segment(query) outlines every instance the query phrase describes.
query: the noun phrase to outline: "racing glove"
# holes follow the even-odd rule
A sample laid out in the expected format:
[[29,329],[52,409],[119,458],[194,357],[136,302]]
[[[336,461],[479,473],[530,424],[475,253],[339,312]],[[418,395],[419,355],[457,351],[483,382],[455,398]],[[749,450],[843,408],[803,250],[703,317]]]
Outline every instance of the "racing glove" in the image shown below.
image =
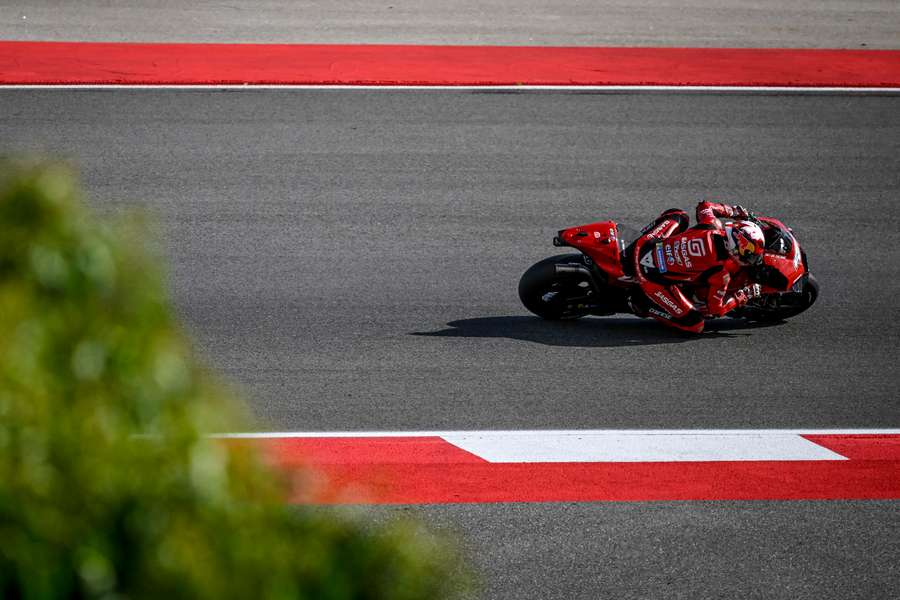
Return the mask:
[[761,296],[761,288],[760,284],[753,284],[737,290],[734,294],[734,297],[739,306],[743,306],[752,299]]
[[732,213],[732,217],[740,219],[745,219],[750,217],[750,211],[740,205],[735,205],[731,207]]

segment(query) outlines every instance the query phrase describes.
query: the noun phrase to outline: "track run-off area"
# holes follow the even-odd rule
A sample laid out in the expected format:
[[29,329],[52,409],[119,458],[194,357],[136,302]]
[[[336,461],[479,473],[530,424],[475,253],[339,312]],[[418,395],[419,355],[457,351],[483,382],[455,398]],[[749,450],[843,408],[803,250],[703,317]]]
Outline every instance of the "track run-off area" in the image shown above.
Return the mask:
[[[0,89],[0,153],[60,155],[79,166],[94,209],[112,217],[140,209],[157,224],[177,309],[205,361],[244,391],[261,423],[260,431],[234,434],[223,443],[260,443],[276,463],[303,478],[297,501],[368,505],[376,519],[413,511],[434,525],[456,532],[485,579],[485,598],[706,597],[887,598],[900,586],[895,564],[900,553],[900,415],[895,356],[899,294],[900,94],[864,89],[831,90],[393,89],[90,89]],[[527,315],[515,295],[518,278],[531,263],[556,252],[549,240],[562,227],[609,218],[639,226],[672,205],[688,209],[706,197],[743,205],[791,224],[823,289],[813,309],[786,323],[763,327],[727,319],[711,322],[705,335],[688,337],[627,315],[550,324]]]

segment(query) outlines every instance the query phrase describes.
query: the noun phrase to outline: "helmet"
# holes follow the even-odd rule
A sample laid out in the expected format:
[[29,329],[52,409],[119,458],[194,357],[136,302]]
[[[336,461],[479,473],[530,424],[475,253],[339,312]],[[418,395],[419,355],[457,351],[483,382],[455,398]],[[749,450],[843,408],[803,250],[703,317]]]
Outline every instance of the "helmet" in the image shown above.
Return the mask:
[[753,265],[761,262],[765,249],[765,239],[762,229],[755,223],[748,221],[735,221],[727,230],[729,247],[734,255],[743,263]]

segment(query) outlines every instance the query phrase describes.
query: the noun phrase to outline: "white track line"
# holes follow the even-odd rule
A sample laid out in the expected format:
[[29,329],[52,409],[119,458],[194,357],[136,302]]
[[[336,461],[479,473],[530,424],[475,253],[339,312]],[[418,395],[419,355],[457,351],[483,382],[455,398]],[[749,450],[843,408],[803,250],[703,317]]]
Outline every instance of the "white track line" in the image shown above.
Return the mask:
[[491,463],[606,462],[673,462],[696,461],[750,461],[847,460],[842,456],[797,434],[770,434],[754,435],[729,433],[715,434],[704,433],[653,435],[604,432],[584,435],[537,434],[525,432],[519,435],[472,434],[443,436],[445,441]]
[[776,435],[900,435],[900,429],[858,429],[728,429],[634,430],[502,430],[495,431],[477,430],[437,431],[389,431],[273,432],[240,432],[212,434],[216,438],[253,439],[280,438],[383,438],[481,436],[487,435],[494,436],[549,435],[560,436],[613,435],[693,435],[697,436],[708,435],[757,436]]
[[382,432],[321,432],[221,434],[225,438],[287,439],[294,438],[393,439],[401,443],[405,437],[414,445],[423,437],[436,437],[490,463],[550,463],[643,462],[784,461],[841,461],[847,458],[801,435],[863,433],[900,434],[900,430],[842,429],[838,430],[579,430],[537,431]]
[[828,94],[900,94],[900,87],[850,87],[768,86],[687,86],[631,85],[429,85],[359,85],[225,84],[158,85],[100,84],[14,84],[10,85],[0,84],[0,91],[5,90],[196,90],[200,91],[219,90],[238,90],[247,91],[270,90],[285,90],[314,91],[319,90],[394,91],[458,91],[462,92],[481,91],[526,92],[536,91],[567,92],[704,92],[747,93]]

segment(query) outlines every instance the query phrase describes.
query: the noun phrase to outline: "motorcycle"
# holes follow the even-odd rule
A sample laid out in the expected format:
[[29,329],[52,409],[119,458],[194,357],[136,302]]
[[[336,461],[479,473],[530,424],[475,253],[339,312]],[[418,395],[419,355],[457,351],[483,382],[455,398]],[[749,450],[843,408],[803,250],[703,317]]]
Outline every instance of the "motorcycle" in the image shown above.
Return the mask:
[[[552,256],[533,265],[521,277],[518,288],[520,299],[527,309],[542,318],[553,320],[571,320],[590,315],[607,316],[619,313],[633,314],[628,300],[633,294],[642,293],[634,276],[632,261],[635,243],[642,233],[613,221],[602,221],[561,230],[553,239],[554,246],[572,248],[581,252]],[[749,284],[760,283],[762,294],[743,306],[733,310],[725,316],[759,322],[778,322],[798,315],[813,305],[819,295],[819,284],[810,272],[806,254],[793,234],[793,230],[777,219],[752,215],[748,217],[762,228],[765,238],[765,252],[760,264],[746,267],[731,277],[728,291],[732,292]],[[706,298],[704,286],[685,283],[680,287],[688,298]],[[726,225],[730,219],[721,219]]]

